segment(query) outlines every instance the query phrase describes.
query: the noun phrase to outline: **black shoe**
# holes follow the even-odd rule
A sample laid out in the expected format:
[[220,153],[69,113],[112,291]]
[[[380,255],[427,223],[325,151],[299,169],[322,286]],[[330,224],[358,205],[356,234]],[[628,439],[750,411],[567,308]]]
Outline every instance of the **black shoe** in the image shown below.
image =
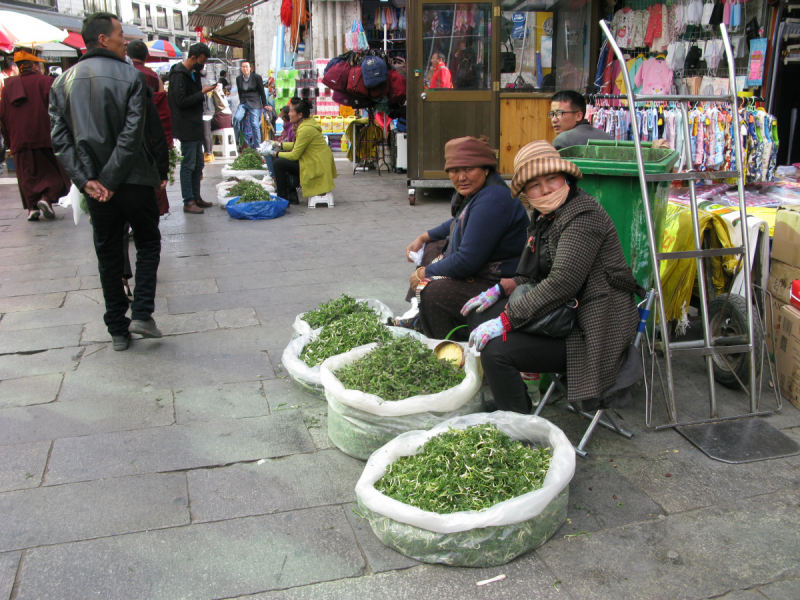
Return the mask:
[[152,316],[148,321],[140,320],[132,320],[129,327],[129,331],[147,338],[161,338],[163,334],[158,328]]
[[124,351],[128,349],[131,337],[129,333],[128,334],[118,335],[112,335],[112,339],[113,347],[114,351]]
[[290,204],[298,205],[299,203],[299,199],[297,194],[296,191],[291,191],[288,195],[287,201],[288,200]]

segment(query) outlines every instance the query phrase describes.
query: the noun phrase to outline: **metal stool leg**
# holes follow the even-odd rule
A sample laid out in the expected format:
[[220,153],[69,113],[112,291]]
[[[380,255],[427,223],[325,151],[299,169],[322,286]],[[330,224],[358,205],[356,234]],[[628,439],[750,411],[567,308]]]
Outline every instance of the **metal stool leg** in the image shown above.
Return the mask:
[[556,388],[556,384],[554,380],[550,385],[544,396],[540,400],[539,404],[533,414],[534,416],[538,416],[552,395]]

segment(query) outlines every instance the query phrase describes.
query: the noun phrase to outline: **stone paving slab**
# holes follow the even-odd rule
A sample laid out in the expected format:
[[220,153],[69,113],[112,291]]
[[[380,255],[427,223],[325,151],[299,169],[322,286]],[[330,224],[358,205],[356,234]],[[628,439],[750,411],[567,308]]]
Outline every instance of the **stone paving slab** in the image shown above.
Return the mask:
[[756,497],[625,526],[566,539],[554,539],[536,551],[574,597],[588,600],[595,599],[641,598],[670,600],[704,598],[773,581],[789,570],[797,570],[800,557],[797,536],[800,520],[796,489]]
[[58,308],[42,310],[15,312],[5,315],[0,323],[0,333],[23,330],[79,324],[102,320],[105,309],[103,305],[96,305],[74,308]]
[[37,265],[33,268],[28,268],[12,270],[0,270],[0,284],[4,285],[8,283],[65,278],[73,278],[77,276],[78,264],[60,263],[57,266],[49,262],[48,265]]
[[12,282],[4,284],[0,289],[0,297],[20,296],[43,293],[74,291],[80,288],[81,282],[79,278],[62,278],[60,279],[51,279],[23,282]]
[[38,488],[0,494],[0,510],[5,517],[0,523],[0,550],[6,551],[155,529],[185,525],[190,522],[186,489],[186,476],[181,473],[145,475]]
[[262,416],[270,414],[270,407],[264,396],[261,381],[256,381],[208,386],[188,387],[175,390],[175,408],[176,422],[181,425],[196,422],[203,422],[224,419],[233,419]]
[[158,275],[159,285],[167,282],[178,281],[182,282],[212,278],[245,275],[251,275],[255,277],[259,277],[279,272],[287,271],[279,261],[258,261],[251,258],[251,262],[244,262],[236,264],[213,266],[206,265],[195,267],[167,268],[159,268]]
[[355,485],[363,470],[364,463],[333,450],[303,454],[216,469],[195,470],[188,474],[189,489],[193,522],[217,521],[240,517],[266,514],[350,502],[355,498]]
[[345,505],[345,513],[354,531],[372,573],[378,573],[407,568],[422,564],[384,545],[373,532],[368,520],[357,515],[357,502]]
[[0,463],[0,492],[38,487],[41,483],[51,445],[51,441],[43,441],[0,447],[0,454],[4,458]]
[[11,595],[21,556],[21,552],[0,553],[0,600],[9,600]]
[[0,380],[4,380],[22,377],[55,373],[61,373],[74,370],[77,366],[84,352],[84,348],[72,348],[53,349],[33,354],[13,354],[0,356]]
[[168,281],[162,282],[159,280],[157,287],[157,296],[161,297],[182,296],[201,294],[216,293],[218,289],[216,280],[212,278],[185,281]]
[[800,581],[794,579],[792,580],[782,581],[770,584],[759,588],[759,592],[769,600],[796,600],[798,596],[798,590],[800,590]]
[[58,373],[54,374],[42,375],[12,379],[0,381],[0,408],[16,407],[50,403],[56,400],[63,378],[63,374]]
[[[95,275],[88,276],[84,276],[80,277],[81,284],[80,287],[81,290],[96,289],[101,289],[101,285],[100,281],[99,276]],[[132,265],[135,265],[135,262],[132,262]],[[132,261],[135,259],[131,256]]]
[[149,398],[132,397],[125,395],[83,398],[67,402],[55,402],[50,404],[4,409],[0,411],[0,445],[4,445],[89,435],[98,433],[164,426],[173,423],[174,418],[171,400],[164,402],[156,402]]
[[82,325],[66,325],[68,326],[48,327],[19,331],[12,336],[8,335],[0,336],[0,354],[16,353],[78,346],[82,329]]
[[254,308],[246,307],[221,310],[214,312],[214,318],[220,328],[225,329],[259,326],[260,322]]
[[[390,598],[394,600],[503,600],[514,599],[563,600],[570,597],[569,591],[558,581],[534,554],[529,554],[507,565],[485,569],[462,569],[436,565],[427,565],[348,580],[343,580],[248,596],[239,596],[240,600],[342,600],[357,600]],[[495,577],[501,574],[506,575],[506,579],[480,587],[476,586],[477,582]]]
[[[219,328],[213,312],[208,311],[200,312],[182,315],[173,315],[163,312],[155,312],[153,316],[159,328],[165,336],[202,332]],[[85,345],[111,342],[111,337],[103,320],[101,311],[101,317],[88,322],[83,328],[81,338],[81,344]],[[139,335],[134,334],[134,339],[141,339]]]
[[365,566],[352,531],[341,507],[324,507],[313,509],[115,537],[37,549],[28,552],[22,568],[21,579],[17,600],[63,600],[93,597],[109,600],[155,598],[214,599],[358,576]]
[[23,296],[13,296],[4,298],[0,298],[0,313],[11,313],[25,311],[33,311],[47,309],[53,309],[62,306],[66,296],[66,292],[54,292],[54,293]]
[[269,416],[230,420],[223,420],[100,434],[56,440],[51,454],[46,481],[48,485],[138,474],[202,468],[315,451],[312,441],[300,415],[295,411],[286,411]]
[[63,308],[73,308],[89,306],[100,306],[104,311],[104,299],[101,289],[92,289],[90,290],[80,290],[67,292],[63,305]]

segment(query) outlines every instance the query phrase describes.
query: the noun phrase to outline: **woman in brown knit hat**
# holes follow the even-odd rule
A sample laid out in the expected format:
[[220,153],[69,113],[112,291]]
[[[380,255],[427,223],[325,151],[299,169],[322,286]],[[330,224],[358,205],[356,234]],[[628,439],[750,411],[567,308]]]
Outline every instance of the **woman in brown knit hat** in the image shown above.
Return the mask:
[[[614,385],[620,364],[635,335],[639,318],[634,296],[637,286],[623,253],[615,226],[603,207],[575,184],[583,176],[577,166],[561,157],[551,144],[537,140],[523,147],[515,158],[514,173],[511,188],[513,194],[523,194],[534,209],[525,247],[513,278],[502,278],[500,283],[467,302],[461,312],[469,316],[470,344],[480,350],[483,368],[499,409],[528,414],[532,408],[520,372],[567,373],[569,401],[594,401]],[[526,326],[566,305],[572,306],[577,303],[575,324],[564,338],[525,333]],[[596,408],[595,402],[583,405],[588,409]]]
[[[465,137],[448,141],[445,147],[445,168],[455,189],[451,204],[451,218],[437,227],[422,233],[406,249],[407,260],[414,262],[409,253],[424,250],[420,265],[411,276],[407,302],[416,297],[419,304],[419,313],[409,318],[395,320],[395,324],[420,330],[430,337],[440,340],[460,325],[466,325],[467,319],[460,311],[465,301],[503,278],[514,274],[520,252],[524,246],[529,219],[522,205],[514,199],[507,185],[496,172],[497,162],[495,151],[485,139]],[[467,339],[465,329],[462,338]]]

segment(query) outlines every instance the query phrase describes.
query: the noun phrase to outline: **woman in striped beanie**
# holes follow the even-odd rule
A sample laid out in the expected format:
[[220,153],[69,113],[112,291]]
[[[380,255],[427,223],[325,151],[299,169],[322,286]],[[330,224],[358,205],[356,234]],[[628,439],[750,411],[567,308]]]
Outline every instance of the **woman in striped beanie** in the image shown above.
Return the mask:
[[[569,402],[588,401],[596,407],[603,393],[614,385],[619,367],[634,337],[639,319],[634,297],[636,282],[626,262],[614,224],[603,207],[575,184],[583,176],[576,165],[562,158],[552,145],[545,141],[535,141],[522,148],[515,158],[511,192],[532,205],[533,212],[527,240],[514,277],[505,279],[465,304],[461,313],[469,316],[470,344],[481,350],[482,364],[498,408],[528,414],[532,407],[520,372],[567,373]],[[525,333],[525,329],[541,318],[577,301],[575,325],[562,337]]]

